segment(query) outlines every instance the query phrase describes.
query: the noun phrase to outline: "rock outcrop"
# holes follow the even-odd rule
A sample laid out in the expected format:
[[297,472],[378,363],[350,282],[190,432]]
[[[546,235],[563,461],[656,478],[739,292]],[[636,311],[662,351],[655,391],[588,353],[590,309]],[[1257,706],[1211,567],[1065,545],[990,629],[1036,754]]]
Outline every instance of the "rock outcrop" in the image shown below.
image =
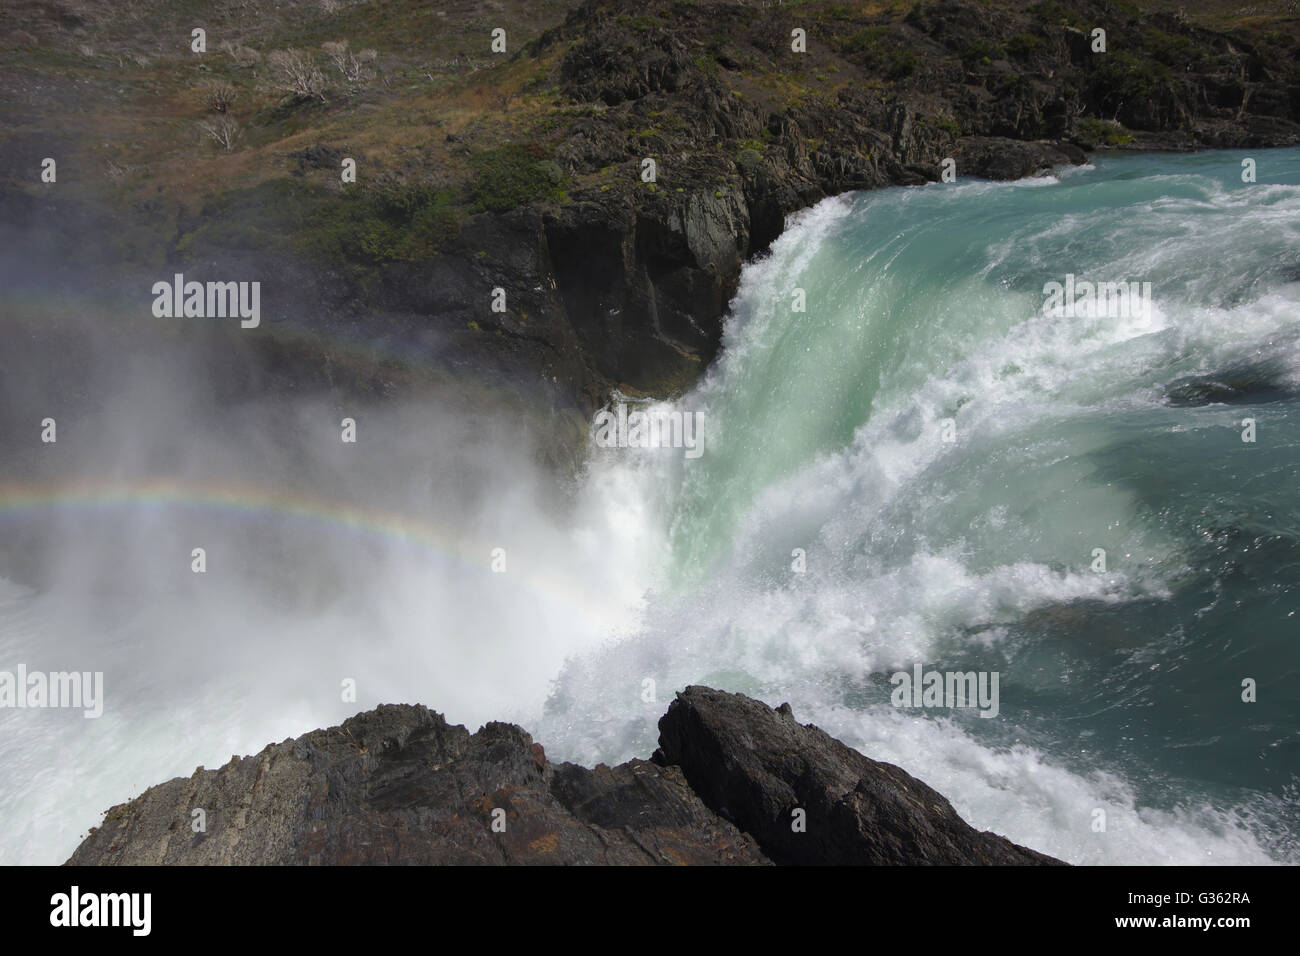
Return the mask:
[[[681,768],[691,786],[706,805],[755,838],[771,860],[783,864],[881,865],[1056,864],[1061,862],[989,832],[978,832],[960,818],[946,798],[895,765],[871,760],[812,725],[799,725],[787,703],[774,710],[746,696],[693,686],[675,700],[659,723],[661,748],[654,759]],[[807,829],[798,831],[792,822],[800,809]]]
[[[715,356],[743,264],[780,236],[788,215],[834,193],[937,181],[951,159],[957,177],[1017,178],[1083,158],[1093,148],[1256,148],[1300,144],[1300,73],[1294,24],[1282,16],[1252,18],[1220,33],[1184,16],[1101,0],[993,4],[972,0],[926,0],[905,8],[815,1],[794,5],[715,0],[570,0],[550,6],[507,0],[502,22],[534,24],[538,30],[485,71],[476,67],[428,104],[423,86],[396,81],[319,106],[284,104],[256,113],[259,146],[240,151],[239,173],[203,158],[214,194],[201,204],[158,187],[132,194],[129,170],[108,201],[77,202],[31,183],[27,168],[49,154],[48,135],[35,139],[0,182],[0,236],[15,262],[4,279],[86,287],[97,301],[118,286],[123,311],[147,309],[147,280],[176,272],[264,276],[266,383],[313,382],[328,367],[328,387],[370,394],[459,377],[517,391],[527,404],[554,408],[559,429],[580,445],[593,412],[618,391],[670,397],[691,387]],[[59,115],[22,80],[0,71],[0,121]],[[103,86],[100,109],[147,117],[155,92],[146,86],[127,104],[116,91],[135,73],[92,70]],[[398,76],[433,81],[419,43],[391,43],[380,55]],[[354,191],[340,189],[338,162],[358,151],[348,137],[375,144]],[[41,64],[41,78],[80,103],[90,76],[63,76],[60,57]],[[395,343],[404,363],[358,360],[335,340]],[[324,341],[306,347],[278,341],[270,331],[298,323]],[[519,147],[499,180],[483,179],[505,143]],[[45,43],[77,44],[48,23],[30,33]],[[470,34],[465,3],[446,24]],[[169,162],[187,167],[197,161],[190,150]],[[189,168],[156,179],[189,182]],[[806,48],[791,46],[794,30],[805,31]],[[361,197],[340,218],[339,199]],[[533,7],[553,11],[544,30]],[[395,0],[389,17],[418,4]],[[505,311],[488,306],[503,291]]]
[[[490,723],[474,734],[420,705],[385,705],[331,728],[286,741],[212,771],[200,768],[191,778],[171,780],[114,809],[71,857],[70,864],[413,864],[418,865],[549,864],[766,864],[752,840],[708,810],[687,785],[680,771],[637,759],[614,768],[551,764],[525,731],[511,724]],[[194,810],[204,811],[204,832],[193,833]]]
[[[799,727],[786,704],[776,710],[743,696],[693,686],[678,696],[661,722],[661,749],[652,760],[588,768],[548,761],[541,746],[517,726],[491,722],[474,734],[420,705],[385,705],[333,727],[269,746],[259,754],[153,787],[134,800],[112,808],[67,862],[71,865],[340,864],[612,864],[763,865],[777,863],[1039,864],[1057,861],[965,824],[944,798],[897,767],[869,760],[812,726]],[[791,829],[791,809],[806,810],[806,832]]]

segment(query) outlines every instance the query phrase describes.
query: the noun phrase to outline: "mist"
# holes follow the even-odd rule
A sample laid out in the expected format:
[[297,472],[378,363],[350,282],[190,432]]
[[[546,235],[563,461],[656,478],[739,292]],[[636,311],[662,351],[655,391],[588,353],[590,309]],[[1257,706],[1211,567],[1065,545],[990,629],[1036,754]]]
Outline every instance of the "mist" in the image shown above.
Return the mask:
[[[61,862],[103,811],[155,785],[388,703],[422,703],[473,729],[492,719],[523,725],[555,760],[611,763],[651,753],[672,691],[697,682],[781,704],[871,757],[893,762],[939,788],[970,823],[1076,863],[1257,863],[1295,859],[1286,751],[1293,716],[1244,723],[1216,688],[1229,666],[1264,673],[1291,639],[1289,612],[1267,594],[1293,574],[1292,515],[1239,480],[1242,453],[1271,490],[1294,471],[1295,420],[1280,402],[1259,412],[1270,441],[1246,444],[1237,407],[1167,400],[1179,382],[1277,398],[1294,366],[1294,286],[1265,279],[1290,221],[1264,203],[1240,214],[1235,192],[1201,179],[1183,207],[1152,188],[1144,228],[1172,238],[1162,245],[1131,232],[1130,168],[1162,159],[1127,158],[1041,183],[892,191],[828,200],[799,215],[742,278],[719,361],[679,400],[646,406],[660,421],[708,423],[700,457],[685,447],[649,450],[588,424],[586,443],[538,387],[490,368],[451,373],[432,319],[406,338],[385,331],[383,314],[315,320],[306,309],[241,330],[239,321],[153,318],[150,274],[123,280],[133,297],[115,304],[51,293],[65,286],[37,269],[0,315],[0,670],[104,672],[104,716],[88,720],[76,709],[1,709],[0,862]],[[1159,299],[1160,328],[1136,330],[1126,319],[1059,325],[1038,314],[1039,274],[1056,274],[1062,203],[1087,209],[1089,228],[1123,237],[1126,244],[1088,243],[1078,274],[1127,274],[1133,260],[1181,293]],[[1001,673],[1001,719],[909,713],[891,703],[888,675],[916,665]],[[1202,274],[1206,204],[1233,238],[1206,287],[1259,289],[1241,302],[1208,301],[1181,277]],[[1278,550],[1240,576],[1236,534],[1203,534],[1210,511]],[[1019,209],[1004,245],[989,246],[990,192]],[[822,289],[823,307],[791,324],[788,289]],[[1219,706],[1213,752],[1181,708]],[[1097,841],[1090,811],[1105,807],[1121,839]],[[1118,558],[1105,576],[1086,563],[1097,544]],[[1033,294],[969,276],[1027,276]],[[962,437],[948,444],[934,426],[951,415]],[[1248,635],[1248,661],[1219,635]],[[1267,353],[1283,363],[1263,377],[1258,358]],[[57,442],[40,440],[46,419],[57,422]],[[901,208],[920,226],[898,235]],[[1153,660],[1173,676],[1151,684]]]
[[[608,488],[544,465],[555,450],[516,393],[479,400],[432,387],[359,398],[344,388],[298,390],[259,376],[254,330],[190,319],[123,319],[89,305],[75,314],[62,305],[44,311],[38,335],[6,313],[6,348],[0,370],[6,461],[0,480],[0,659],[8,670],[104,672],[104,716],[85,720],[79,711],[19,709],[0,711],[1,815],[0,863],[61,863],[103,811],[161,781],[339,721],[381,703],[422,703],[473,729],[492,719],[532,723],[565,659],[631,627],[644,584],[636,551],[649,541],[630,532]],[[54,419],[56,442],[41,441],[46,418]]]

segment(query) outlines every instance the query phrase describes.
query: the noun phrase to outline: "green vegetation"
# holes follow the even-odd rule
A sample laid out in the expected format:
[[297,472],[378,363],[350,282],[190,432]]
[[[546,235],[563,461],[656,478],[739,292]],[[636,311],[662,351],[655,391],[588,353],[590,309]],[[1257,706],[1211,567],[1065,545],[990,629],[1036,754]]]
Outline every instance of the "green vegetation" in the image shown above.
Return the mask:
[[1104,89],[1108,105],[1115,106],[1119,103],[1151,99],[1172,80],[1172,73],[1169,67],[1140,55],[1124,50],[1113,50],[1102,57],[1095,76]]
[[1036,19],[1043,23],[1053,25],[1065,25],[1083,29],[1086,25],[1083,20],[1074,12],[1057,0],[1042,0],[1028,8],[1028,12]]
[[373,186],[345,189],[338,201],[318,208],[311,218],[311,229],[306,240],[308,249],[328,260],[374,265],[388,261],[410,261],[428,259],[437,255],[458,233],[459,225],[452,192],[421,185],[409,186],[386,179]]
[[977,38],[969,43],[961,52],[961,58],[966,65],[977,64],[988,64],[995,60],[1002,59],[1006,57],[1006,50],[1002,45],[985,38]]
[[1173,35],[1154,28],[1148,28],[1142,35],[1141,46],[1144,52],[1161,63],[1179,71],[1188,69],[1201,70],[1212,66],[1212,57],[1208,56],[1204,47],[1194,43],[1191,39],[1185,36]]
[[1038,36],[1028,33],[1020,33],[1011,37],[1006,44],[1006,51],[1009,56],[1021,60],[1028,60],[1043,48],[1043,42]]
[[471,166],[475,175],[469,191],[475,211],[503,212],[535,200],[563,202],[568,179],[556,163],[545,159],[546,153],[540,146],[512,144],[484,151],[471,158]]
[[630,28],[638,32],[646,32],[660,25],[659,21],[656,17],[645,15],[638,15],[634,16],[624,15],[620,15],[615,18],[615,21],[618,25]]
[[420,260],[434,257],[457,235],[459,224],[452,192],[387,180],[368,186],[349,186],[338,192],[293,178],[270,179],[249,188],[227,192],[203,204],[199,226],[182,238],[177,249],[186,254],[208,247],[253,251],[292,248],[335,265],[372,267],[383,262]]
[[1079,120],[1079,130],[1084,139],[1099,145],[1116,146],[1122,145],[1133,141],[1134,137],[1120,124],[1095,118],[1090,117]]
[[290,178],[278,178],[265,181],[249,188],[229,191],[208,200],[202,206],[199,226],[182,236],[177,248],[182,254],[201,247],[254,250],[266,249],[293,243],[309,224],[315,205],[329,198],[329,193],[321,186]]
[[843,40],[840,45],[840,51],[845,54],[863,53],[874,50],[883,45],[884,38],[889,34],[889,28],[884,26],[875,26],[860,30]]
[[751,172],[756,169],[762,164],[763,158],[761,151],[751,148],[743,148],[737,153],[736,160],[737,165],[743,170],[747,172]]
[[856,58],[872,71],[894,80],[901,79],[914,74],[918,64],[917,55],[910,49],[899,46],[899,39],[892,35],[889,27],[877,26],[863,29],[847,37],[840,45],[840,52],[846,56]]
[[931,118],[930,124],[936,128],[947,132],[956,138],[961,135],[960,125],[952,118],[944,116]]

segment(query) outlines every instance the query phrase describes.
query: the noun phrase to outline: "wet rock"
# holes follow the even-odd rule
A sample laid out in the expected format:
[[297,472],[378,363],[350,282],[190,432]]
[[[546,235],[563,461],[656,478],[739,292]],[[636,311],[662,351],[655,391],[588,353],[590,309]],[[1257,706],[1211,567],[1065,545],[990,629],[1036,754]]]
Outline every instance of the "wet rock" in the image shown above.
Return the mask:
[[1295,388],[1287,384],[1282,370],[1270,363],[1225,369],[1217,374],[1190,376],[1172,382],[1166,390],[1166,403],[1175,407],[1200,407],[1213,404],[1236,405],[1266,404],[1295,398]]
[[[693,789],[708,805],[754,837],[770,859],[783,864],[873,864],[944,865],[967,864],[1041,865],[1061,862],[987,832],[979,832],[962,820],[943,796],[894,765],[871,760],[812,725],[799,725],[788,705],[775,709],[744,696],[701,687],[688,687],[671,705],[659,724],[661,749],[655,759],[681,768]],[[804,832],[794,825],[797,810],[804,811]]]
[[[548,761],[543,748],[518,726],[491,722],[474,734],[420,705],[387,705],[209,771],[200,767],[190,779],[176,778],[112,809],[67,862],[78,865],[194,864],[665,864],[762,865],[772,863],[1050,863],[1059,862],[964,824],[944,798],[896,767],[870,760],[811,726],[800,727],[787,704],[775,710],[743,696],[693,686],[680,695],[661,722],[661,748],[652,759],[591,768]],[[795,807],[807,810],[807,833],[791,833],[789,817]]]
[[969,137],[959,140],[955,155],[958,176],[966,175],[995,180],[1013,180],[1023,178],[1058,166],[1083,163],[1087,157],[1078,146],[1066,143],[1025,142],[999,137]]
[[[708,810],[691,791],[679,771],[641,760],[591,770],[570,764],[551,765],[526,733],[514,725],[489,723],[474,735],[421,706],[389,705],[350,719],[340,726],[268,747],[259,754],[154,787],[137,799],[110,810],[105,821],[74,853],[69,864],[122,865],[153,864],[767,864],[751,839]],[[194,833],[195,809],[205,811],[205,831]]]

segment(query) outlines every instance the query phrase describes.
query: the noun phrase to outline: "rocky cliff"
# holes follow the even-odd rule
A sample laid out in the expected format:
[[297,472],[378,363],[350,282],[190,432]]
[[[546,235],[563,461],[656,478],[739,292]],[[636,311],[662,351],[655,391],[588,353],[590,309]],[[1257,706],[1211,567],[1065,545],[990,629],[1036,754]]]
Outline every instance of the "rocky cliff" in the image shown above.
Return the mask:
[[[926,2],[757,4],[726,0],[502,0],[491,23],[473,3],[450,3],[433,18],[424,4],[393,0],[379,17],[362,1],[317,6],[292,0],[282,12],[212,12],[208,54],[178,53],[166,5],[133,2],[129,30],[112,17],[115,0],[100,15],[61,2],[20,4],[27,26],[0,36],[0,118],[13,127],[4,144],[16,161],[0,173],[0,230],[15,258],[5,277],[118,290],[123,309],[147,310],[147,280],[176,271],[264,278],[266,381],[315,384],[329,368],[329,387],[391,392],[415,369],[441,379],[468,375],[559,410],[560,425],[579,440],[592,413],[615,389],[665,396],[690,387],[715,354],[742,265],[782,232],[786,216],[832,193],[937,180],[947,159],[958,177],[1017,178],[1104,148],[1260,148],[1300,143],[1300,85],[1296,22],[1284,16],[1230,17],[1215,0],[1198,14],[1106,0],[930,0]],[[376,47],[349,79],[310,95],[287,93],[274,58],[306,37]],[[181,131],[191,124],[233,121],[247,134],[224,150]],[[59,153],[65,172],[56,190],[34,180],[41,158]],[[382,343],[401,360],[357,360],[357,342]],[[511,38],[504,53],[491,54],[489,32],[498,19]],[[307,326],[311,339],[286,342],[275,330]],[[357,161],[357,183],[339,182],[344,158]],[[333,77],[327,57],[297,50]],[[212,107],[214,83],[228,99]]]
[[1058,864],[1049,857],[968,825],[942,796],[896,766],[870,760],[811,725],[799,726],[787,704],[774,710],[752,698],[692,686],[677,696],[660,722],[661,746],[652,759],[592,768],[548,761],[542,748],[517,726],[492,722],[473,734],[420,705],[388,705],[229,763],[153,787],[136,799],[113,808],[67,862],[71,865],[206,864],[691,864],[724,865],[804,864]]

